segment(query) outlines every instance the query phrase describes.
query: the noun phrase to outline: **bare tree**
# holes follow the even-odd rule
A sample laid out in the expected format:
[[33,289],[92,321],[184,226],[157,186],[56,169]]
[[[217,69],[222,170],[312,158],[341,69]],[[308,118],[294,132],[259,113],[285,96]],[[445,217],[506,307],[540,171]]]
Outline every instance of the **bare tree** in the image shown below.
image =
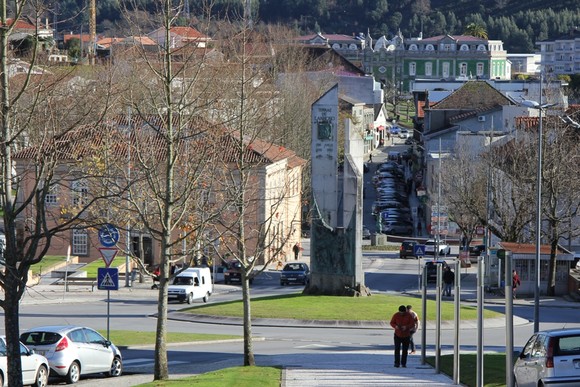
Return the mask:
[[[0,24],[0,74],[2,113],[0,117],[0,142],[2,185],[0,189],[0,201],[3,212],[3,222],[6,241],[2,255],[4,268],[0,275],[0,283],[4,296],[0,303],[4,313],[8,361],[8,376],[11,386],[22,386],[19,334],[19,302],[26,290],[30,266],[40,262],[54,241],[61,233],[74,228],[81,229],[94,226],[92,220],[86,216],[89,207],[105,197],[91,194],[73,204],[76,196],[71,192],[72,184],[82,178],[76,165],[88,150],[78,144],[78,135],[84,136],[83,141],[97,137],[94,123],[98,123],[106,110],[111,96],[110,89],[110,80],[102,79],[98,82],[92,74],[81,77],[71,69],[38,67],[36,62],[39,45],[34,44],[30,53],[30,62],[19,62],[11,58],[10,42],[15,22],[9,22],[6,14],[7,4],[4,0],[1,4]],[[19,20],[24,5],[28,4],[40,15],[43,9],[40,2],[17,1],[12,20]],[[61,212],[61,208],[68,206],[75,211]],[[28,69],[23,73],[14,71],[16,67]],[[38,43],[35,35],[33,42]]]
[[[184,4],[164,0],[157,3],[159,13],[152,17],[152,28],[159,43],[156,51],[137,43],[133,49],[134,54],[115,59],[126,71],[125,105],[129,112],[123,114],[127,132],[125,144],[130,153],[131,169],[123,168],[123,160],[118,159],[115,169],[129,184],[129,189],[124,198],[129,219],[134,219],[134,224],[127,227],[140,233],[146,233],[160,244],[158,310],[154,378],[158,380],[168,379],[166,328],[168,308],[168,289],[172,264],[179,260],[186,267],[194,263],[193,258],[207,245],[218,239],[219,235],[212,234],[212,221],[228,203],[221,199],[221,194],[216,186],[222,165],[216,157],[221,157],[223,131],[222,125],[209,123],[214,119],[223,95],[222,82],[218,76],[223,65],[210,63],[208,49],[201,40],[177,41],[174,35],[174,27]],[[134,36],[143,35],[139,27],[143,21],[133,23],[128,12],[129,24],[135,27]]]
[[457,224],[466,240],[464,246],[469,246],[475,234],[477,227],[485,224],[485,220],[486,204],[486,185],[487,175],[481,161],[480,154],[474,154],[471,147],[464,145],[458,147],[455,152],[454,157],[445,159],[442,165],[443,170],[442,174],[448,178],[442,180],[442,189],[448,208],[449,217]]
[[272,130],[280,115],[281,109],[279,105],[284,103],[270,81],[268,69],[271,65],[272,57],[264,54],[267,42],[245,23],[241,23],[222,48],[229,58],[228,71],[224,70],[222,75],[230,87],[224,94],[221,114],[227,119],[229,129],[224,141],[227,157],[224,157],[224,175],[222,192],[232,207],[223,213],[216,228],[221,230],[222,247],[220,254],[234,258],[242,265],[242,292],[244,315],[244,365],[255,365],[252,337],[250,290],[249,281],[274,261],[284,262],[288,256],[292,256],[291,247],[300,241],[300,186],[302,166],[305,161],[297,157],[293,151],[275,143],[284,134]]
[[559,245],[564,238],[573,238],[580,235],[580,224],[578,224],[578,217],[580,206],[580,182],[572,176],[580,176],[580,133],[578,128],[565,124],[555,117],[550,115],[546,120],[544,133],[542,180],[542,230],[546,239],[550,245],[550,259],[547,290],[547,295],[551,296],[555,295],[556,283],[557,278],[556,259]]

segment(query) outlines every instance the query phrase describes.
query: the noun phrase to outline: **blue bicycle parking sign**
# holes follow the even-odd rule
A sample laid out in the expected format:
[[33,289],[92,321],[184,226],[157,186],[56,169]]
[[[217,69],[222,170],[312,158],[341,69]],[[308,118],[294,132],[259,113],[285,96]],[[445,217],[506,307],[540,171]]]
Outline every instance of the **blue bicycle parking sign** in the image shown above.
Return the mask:
[[118,243],[120,234],[118,229],[114,226],[110,224],[106,224],[100,228],[98,233],[98,237],[101,244],[105,247],[113,247]]

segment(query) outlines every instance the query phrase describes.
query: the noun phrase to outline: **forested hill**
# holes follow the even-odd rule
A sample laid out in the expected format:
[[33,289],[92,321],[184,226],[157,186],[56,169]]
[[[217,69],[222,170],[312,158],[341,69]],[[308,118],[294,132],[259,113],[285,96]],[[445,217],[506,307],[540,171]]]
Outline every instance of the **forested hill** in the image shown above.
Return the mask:
[[[554,39],[567,33],[575,26],[580,26],[580,2],[576,0],[422,0],[251,0],[253,13],[258,23],[280,23],[295,29],[297,34],[305,34],[314,32],[347,34],[370,33],[375,39],[383,35],[389,38],[400,29],[405,37],[417,37],[422,30],[424,38],[443,34],[462,34],[469,23],[481,25],[487,31],[489,39],[503,40],[508,51],[515,53],[536,51],[535,41]],[[123,25],[118,7],[119,0],[97,0],[97,19],[99,33],[120,34]],[[58,6],[58,30],[80,30],[85,0],[60,0]],[[213,0],[213,14],[219,17],[227,13],[231,18],[241,14],[241,9],[247,0]],[[203,7],[207,0],[183,0],[188,2],[192,18],[199,20]],[[157,0],[141,0],[137,2],[153,13]],[[181,23],[186,24],[187,20],[181,18]]]

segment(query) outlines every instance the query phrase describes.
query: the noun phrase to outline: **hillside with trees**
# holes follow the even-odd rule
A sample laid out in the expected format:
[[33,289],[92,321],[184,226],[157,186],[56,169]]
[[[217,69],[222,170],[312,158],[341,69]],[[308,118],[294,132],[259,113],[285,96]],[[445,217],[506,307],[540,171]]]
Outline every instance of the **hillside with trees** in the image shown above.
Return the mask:
[[[575,26],[580,26],[580,8],[576,0],[553,0],[546,9],[546,1],[534,0],[523,2],[516,0],[485,0],[477,2],[465,0],[403,0],[399,1],[377,0],[348,0],[340,1],[318,0],[251,0],[253,17],[258,26],[265,24],[284,24],[294,29],[297,35],[316,32],[345,34],[349,35],[370,32],[375,39],[383,35],[389,38],[400,29],[405,37],[419,36],[421,30],[424,37],[446,34],[461,34],[470,23],[481,25],[488,33],[489,38],[503,40],[508,51],[514,53],[534,52],[536,41],[560,37]],[[86,2],[81,0],[62,0],[54,3],[47,17],[56,23],[56,31],[86,32],[88,28]],[[133,2],[112,0],[99,0],[97,4],[98,33],[110,36],[123,34],[125,27],[119,10],[120,4],[132,10]],[[208,0],[184,0],[181,24],[195,24],[207,19]],[[242,9],[247,0],[213,0],[211,11],[212,18],[221,19],[242,14]],[[157,13],[155,1],[141,0],[138,5],[152,14]]]

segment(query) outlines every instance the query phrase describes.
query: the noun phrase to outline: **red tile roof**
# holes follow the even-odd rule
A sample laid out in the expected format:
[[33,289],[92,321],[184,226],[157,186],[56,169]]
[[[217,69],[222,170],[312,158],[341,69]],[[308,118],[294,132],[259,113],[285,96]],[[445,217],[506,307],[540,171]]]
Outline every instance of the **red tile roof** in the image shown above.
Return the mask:
[[190,27],[172,27],[170,30],[171,33],[174,34],[190,39],[208,39],[208,37],[200,32],[194,28]]
[[10,26],[14,25],[14,29],[21,30],[35,30],[36,28],[34,25],[28,22],[21,19],[17,19],[15,23],[13,18],[9,18],[7,19],[6,20],[6,26]]
[[[511,251],[518,254],[531,254],[535,253],[536,249],[536,244],[525,244],[510,242],[500,242],[499,245],[503,248]],[[540,253],[543,255],[550,255],[550,245],[540,245]],[[558,253],[564,253],[564,250],[558,249]]]
[[[30,147],[18,152],[14,155],[14,159],[33,159],[37,157],[39,152],[55,154],[59,160],[77,160],[91,154],[109,144],[113,144],[113,153],[123,157],[127,155],[126,140],[125,135],[121,129],[131,124],[133,131],[132,136],[140,138],[139,143],[157,151],[154,157],[163,158],[165,153],[163,130],[157,131],[150,128],[164,128],[163,117],[152,115],[147,117],[120,115],[107,124],[96,126],[88,125],[55,137],[40,148],[36,147]],[[202,119],[193,119],[188,127],[182,127],[184,137],[196,146],[206,142],[209,135],[218,135],[220,145],[214,151],[222,153],[221,158],[229,163],[237,160],[239,147],[236,132],[228,132],[221,126],[216,126]],[[252,164],[269,164],[288,158],[288,167],[292,168],[305,164],[306,160],[299,157],[292,151],[282,146],[255,138],[250,139],[244,138],[243,142],[245,147],[244,152],[245,162]],[[174,116],[174,125],[180,125],[180,116]]]

